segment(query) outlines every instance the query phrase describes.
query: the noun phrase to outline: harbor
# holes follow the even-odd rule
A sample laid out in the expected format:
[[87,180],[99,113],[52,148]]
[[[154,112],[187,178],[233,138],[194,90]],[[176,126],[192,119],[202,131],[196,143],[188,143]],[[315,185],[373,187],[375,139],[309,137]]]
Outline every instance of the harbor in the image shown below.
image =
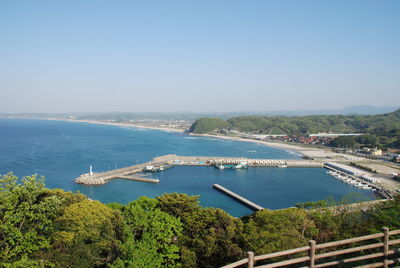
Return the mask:
[[379,185],[380,183],[380,179],[372,177],[361,170],[341,163],[328,162],[324,164],[324,168],[328,169],[328,174],[343,182],[362,189],[370,190],[374,191],[376,195],[384,199],[389,199],[393,198],[393,194],[391,192]]
[[222,157],[183,156],[178,156],[174,154],[165,155],[157,157],[148,162],[104,172],[93,172],[91,167],[88,173],[83,174],[76,178],[75,182],[79,184],[90,185],[102,185],[113,179],[127,179],[130,175],[129,179],[139,181],[156,183],[156,181],[149,181],[137,175],[142,172],[159,172],[177,166],[214,166],[219,169],[232,168],[240,169],[248,167],[278,167],[282,168],[291,167],[323,167],[324,163],[320,161],[312,160],[284,159],[251,159],[240,157],[230,157],[226,158]]
[[[254,168],[259,167],[292,168],[325,168],[327,174],[342,182],[363,190],[371,190],[379,197],[385,199],[389,199],[393,197],[388,191],[379,186],[379,180],[375,178],[370,177],[360,170],[341,163],[331,162],[324,162],[319,160],[291,159],[255,159],[240,157],[214,157],[192,156],[180,156],[173,154],[154,157],[151,161],[135,165],[104,172],[93,172],[91,167],[88,173],[80,175],[75,181],[76,183],[93,186],[106,184],[109,181],[115,179],[123,179],[149,183],[157,184],[161,181],[155,175],[151,178],[144,177],[146,173],[150,174],[156,174],[175,167],[180,166],[190,168],[204,166],[213,167],[217,170],[228,170],[242,170],[250,167]],[[254,211],[263,209],[263,207],[249,200],[244,196],[216,183],[212,183],[212,187],[225,195],[249,208]]]

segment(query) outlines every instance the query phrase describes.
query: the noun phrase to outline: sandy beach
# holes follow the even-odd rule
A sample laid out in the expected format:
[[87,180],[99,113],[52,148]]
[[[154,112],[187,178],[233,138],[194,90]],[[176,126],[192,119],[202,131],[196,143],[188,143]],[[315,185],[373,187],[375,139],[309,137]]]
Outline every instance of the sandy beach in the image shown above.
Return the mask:
[[359,160],[362,158],[348,155],[344,154],[335,153],[329,149],[324,149],[314,148],[298,145],[288,144],[284,143],[263,141],[259,140],[247,139],[239,137],[225,136],[221,135],[201,134],[191,134],[189,135],[197,136],[210,137],[222,139],[238,141],[245,142],[249,142],[261,144],[271,147],[275,148],[282,149],[294,152],[304,157],[312,158],[325,159],[332,159],[348,161],[351,160]]
[[81,120],[75,119],[55,118],[38,118],[36,119],[53,120],[59,121],[76,122],[87,123],[94,124],[107,125],[123,127],[130,127],[146,129],[157,130],[169,132],[183,133],[184,129],[161,127],[149,126],[136,124],[128,122],[121,123],[113,122],[109,122],[93,120]]

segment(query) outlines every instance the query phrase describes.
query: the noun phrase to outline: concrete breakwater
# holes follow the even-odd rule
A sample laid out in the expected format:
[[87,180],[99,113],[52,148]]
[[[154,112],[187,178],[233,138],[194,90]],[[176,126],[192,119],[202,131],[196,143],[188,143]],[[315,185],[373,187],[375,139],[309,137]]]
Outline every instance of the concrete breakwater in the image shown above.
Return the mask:
[[222,186],[218,184],[213,184],[212,187],[225,194],[230,197],[234,199],[253,210],[256,211],[264,209],[264,208],[239,195]]
[[87,185],[101,185],[106,184],[108,180],[115,179],[127,179],[139,181],[156,183],[159,182],[158,180],[150,179],[137,176],[128,176],[135,174],[140,173],[145,167],[150,165],[154,166],[163,164],[169,161],[170,154],[165,156],[154,158],[153,160],[148,162],[123,168],[121,168],[104,172],[94,173],[93,174],[87,173],[81,175],[75,179],[75,183]]
[[178,156],[173,154],[169,154],[155,158],[151,161],[127,167],[104,172],[86,173],[81,175],[75,179],[76,183],[87,185],[104,185],[108,180],[115,179],[128,179],[146,182],[158,183],[158,180],[151,179],[140,177],[136,175],[148,166],[155,166],[170,165],[174,166],[178,165],[195,166],[206,166],[222,164],[230,164],[234,165],[245,162],[248,166],[255,167],[323,167],[324,163],[319,161],[309,160],[296,160],[274,159],[250,159],[239,157],[212,157],[190,156]]

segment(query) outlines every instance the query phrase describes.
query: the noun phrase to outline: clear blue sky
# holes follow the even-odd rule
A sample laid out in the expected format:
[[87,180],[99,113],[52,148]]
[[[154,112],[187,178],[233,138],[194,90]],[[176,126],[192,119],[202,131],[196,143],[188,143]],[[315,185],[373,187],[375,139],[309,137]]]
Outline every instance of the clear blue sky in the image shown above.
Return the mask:
[[83,1],[12,1],[0,0],[0,112],[135,111],[211,111],[333,109],[353,105],[397,106],[400,102],[400,1],[351,1],[284,1],[233,1]]

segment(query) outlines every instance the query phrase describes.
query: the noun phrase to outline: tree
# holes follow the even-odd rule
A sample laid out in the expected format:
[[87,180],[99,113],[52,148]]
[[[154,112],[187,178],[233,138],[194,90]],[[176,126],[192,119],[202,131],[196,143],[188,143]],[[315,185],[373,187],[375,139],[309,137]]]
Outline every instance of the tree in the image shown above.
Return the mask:
[[146,197],[142,197],[137,200],[131,202],[120,209],[125,220],[126,226],[125,230],[127,237],[124,243],[122,256],[115,262],[114,267],[175,267],[179,258],[179,248],[176,244],[176,241],[181,234],[182,226],[181,222],[167,213],[162,211],[158,207],[158,200]]
[[306,245],[309,239],[310,239],[317,233],[317,229],[313,221],[309,219],[306,209],[291,208],[273,211],[265,209],[257,212],[252,215],[245,220],[243,240],[245,249],[250,250],[258,254],[264,254],[302,246]]
[[26,261],[34,252],[45,249],[50,247],[50,241],[49,237],[54,229],[54,220],[58,213],[61,203],[61,199],[56,196],[49,196],[45,194],[45,189],[42,177],[38,179],[37,175],[29,176],[22,178],[20,185],[18,182],[18,178],[11,173],[0,176],[0,262],[4,263],[11,262]]
[[331,141],[330,145],[334,147],[349,148],[351,148],[355,146],[355,140],[353,137],[345,136],[339,136]]
[[238,259],[244,255],[239,245],[239,238],[243,226],[241,221],[231,216],[222,210],[213,208],[203,208],[199,205],[198,196],[188,196],[185,194],[172,193],[174,194],[165,194],[157,198],[161,209],[178,218],[183,222],[183,234],[178,241],[181,248],[181,262],[184,267],[217,267]]
[[119,212],[111,209],[97,201],[86,199],[82,200],[65,207],[61,215],[55,221],[58,230],[52,234],[52,247],[44,257],[50,259],[60,267],[92,267],[101,266],[107,263],[111,263],[118,256],[122,237],[122,219]]

